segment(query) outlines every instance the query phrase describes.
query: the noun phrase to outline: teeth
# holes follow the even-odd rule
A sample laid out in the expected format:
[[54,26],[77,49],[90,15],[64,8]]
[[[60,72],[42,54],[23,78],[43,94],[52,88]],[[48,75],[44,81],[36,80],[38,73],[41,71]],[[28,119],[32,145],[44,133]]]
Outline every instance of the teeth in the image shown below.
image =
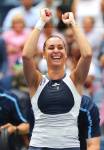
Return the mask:
[[52,57],[55,59],[60,59],[60,57]]
[[60,57],[56,56],[52,58],[56,59],[60,59]]

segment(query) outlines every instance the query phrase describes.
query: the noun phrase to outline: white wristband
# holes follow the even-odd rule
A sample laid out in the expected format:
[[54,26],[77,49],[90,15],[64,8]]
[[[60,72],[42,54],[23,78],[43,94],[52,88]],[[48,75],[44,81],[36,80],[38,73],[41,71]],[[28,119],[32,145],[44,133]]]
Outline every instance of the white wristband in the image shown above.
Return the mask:
[[35,28],[39,29],[41,31],[43,28],[45,24],[45,22],[43,20],[39,19],[40,20],[36,23]]

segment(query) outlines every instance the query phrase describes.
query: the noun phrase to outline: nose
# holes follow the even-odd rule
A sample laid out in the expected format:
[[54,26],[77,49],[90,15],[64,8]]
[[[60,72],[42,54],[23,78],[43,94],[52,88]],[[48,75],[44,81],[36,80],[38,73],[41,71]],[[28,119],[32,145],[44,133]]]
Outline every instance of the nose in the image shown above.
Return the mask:
[[54,49],[55,54],[56,53],[58,52],[58,48],[56,46]]

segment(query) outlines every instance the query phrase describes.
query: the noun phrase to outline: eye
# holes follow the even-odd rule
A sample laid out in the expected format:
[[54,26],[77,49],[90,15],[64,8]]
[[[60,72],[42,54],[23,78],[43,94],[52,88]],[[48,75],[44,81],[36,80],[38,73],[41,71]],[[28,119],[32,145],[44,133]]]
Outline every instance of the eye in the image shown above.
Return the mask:
[[65,47],[62,46],[58,46],[58,49],[61,50]]
[[54,46],[49,46],[48,48],[49,50],[53,50],[54,48]]

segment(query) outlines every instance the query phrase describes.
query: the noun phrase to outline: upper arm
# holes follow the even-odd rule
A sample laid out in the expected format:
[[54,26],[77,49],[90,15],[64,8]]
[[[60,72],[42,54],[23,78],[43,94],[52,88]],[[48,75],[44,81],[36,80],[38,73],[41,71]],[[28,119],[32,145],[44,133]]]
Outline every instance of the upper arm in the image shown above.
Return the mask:
[[85,81],[87,77],[89,70],[91,62],[91,57],[86,57],[88,58],[81,57],[78,62],[78,63],[76,67],[73,71],[72,73],[72,77],[75,83],[78,84],[83,84]]
[[36,69],[36,65],[34,59],[23,58],[23,64],[24,74],[28,85],[29,89],[33,89],[34,93],[37,88],[39,84],[41,79],[42,79],[41,73]]

